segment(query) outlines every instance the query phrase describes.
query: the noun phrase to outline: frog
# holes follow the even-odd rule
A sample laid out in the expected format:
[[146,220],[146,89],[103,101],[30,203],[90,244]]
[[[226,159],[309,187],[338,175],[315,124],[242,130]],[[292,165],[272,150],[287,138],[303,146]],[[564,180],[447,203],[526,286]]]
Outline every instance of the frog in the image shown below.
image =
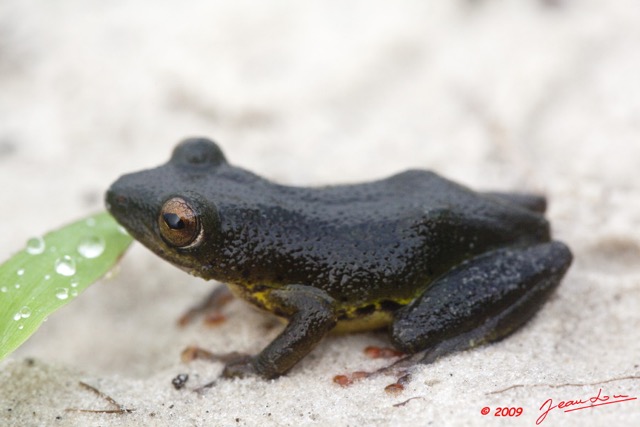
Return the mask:
[[552,239],[549,222],[545,217],[546,197],[526,192],[476,191],[427,170],[412,169],[370,182],[305,187],[280,184],[229,163],[218,144],[204,137],[186,138],[175,147],[168,162],[157,167],[123,175],[106,192],[106,208],[131,235],[158,256],[194,276],[223,283],[236,296],[284,320],[287,326],[256,355],[233,353],[226,360],[221,376],[226,378],[256,376],[271,380],[287,373],[330,333],[361,331],[386,328],[392,346],[404,354],[421,356],[419,362],[430,363],[441,357],[503,339],[527,323],[555,291],[572,262],[572,252],[565,243]]

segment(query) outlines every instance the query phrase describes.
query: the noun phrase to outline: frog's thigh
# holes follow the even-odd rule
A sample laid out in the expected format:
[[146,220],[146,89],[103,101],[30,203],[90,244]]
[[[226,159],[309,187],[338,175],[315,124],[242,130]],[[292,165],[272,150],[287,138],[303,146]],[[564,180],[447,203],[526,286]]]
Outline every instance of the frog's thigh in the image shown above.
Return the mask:
[[524,248],[511,248],[495,250],[463,264],[439,279],[416,300],[395,313],[391,331],[391,339],[398,348],[410,354],[426,350],[423,362],[427,364],[443,354],[472,347],[488,342],[499,340],[523,325],[538,310],[558,284],[571,263],[572,254],[562,242],[551,242]]

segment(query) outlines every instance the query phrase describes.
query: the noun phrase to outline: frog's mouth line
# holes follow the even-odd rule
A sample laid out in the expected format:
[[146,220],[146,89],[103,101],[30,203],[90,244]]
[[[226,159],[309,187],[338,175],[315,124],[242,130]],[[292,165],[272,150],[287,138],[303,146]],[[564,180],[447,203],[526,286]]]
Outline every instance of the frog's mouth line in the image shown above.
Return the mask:
[[[144,244],[144,246],[156,255],[162,259],[167,261],[174,266],[179,269],[189,274],[194,276],[198,276],[197,272],[198,270],[197,263],[193,262],[187,264],[181,261],[190,261],[185,257],[176,256],[175,253],[171,252],[164,248],[160,246],[153,248],[148,245]],[[176,261],[180,259],[180,262]]]
[[158,231],[154,229],[153,224],[145,224],[142,231],[136,231],[132,227],[122,224],[129,233],[131,235],[146,248],[157,256],[169,262],[176,267],[192,275],[197,265],[195,262],[190,262],[189,258],[181,255],[172,248],[168,247],[165,241],[160,236]]

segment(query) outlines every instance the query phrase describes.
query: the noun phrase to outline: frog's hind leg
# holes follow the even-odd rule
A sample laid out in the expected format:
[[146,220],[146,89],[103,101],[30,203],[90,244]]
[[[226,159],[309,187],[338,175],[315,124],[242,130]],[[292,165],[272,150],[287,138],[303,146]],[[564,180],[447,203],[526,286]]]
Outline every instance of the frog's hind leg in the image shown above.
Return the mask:
[[499,199],[535,212],[542,213],[546,212],[547,205],[546,198],[543,196],[525,193],[515,193],[493,192],[486,192],[485,195]]
[[557,286],[571,263],[573,255],[562,242],[550,242],[529,247],[500,249],[480,256],[461,265],[434,282],[419,298],[396,312],[390,332],[392,341],[401,350],[408,353],[425,352],[420,362],[429,363],[447,353],[466,349],[501,339],[513,332],[533,316]]

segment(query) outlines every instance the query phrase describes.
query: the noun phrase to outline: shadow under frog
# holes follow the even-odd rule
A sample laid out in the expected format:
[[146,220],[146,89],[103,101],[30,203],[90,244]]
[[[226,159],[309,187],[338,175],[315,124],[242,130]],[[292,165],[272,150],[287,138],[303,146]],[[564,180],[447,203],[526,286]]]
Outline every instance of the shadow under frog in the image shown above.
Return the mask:
[[388,327],[392,344],[402,352],[424,354],[420,361],[427,363],[442,355],[499,340],[518,328],[534,315],[558,285],[573,259],[566,244],[551,240],[549,226],[544,216],[545,198],[528,194],[476,192],[427,171],[413,169],[381,180],[359,184],[310,188],[279,185],[228,163],[218,145],[203,138],[186,139],[176,147],[169,162],[159,167],[122,176],[107,190],[107,208],[131,235],[158,255],[193,275],[226,283],[235,295],[288,320],[286,328],[256,356],[237,355],[228,359],[222,375],[228,377],[256,374],[271,379],[287,372],[333,330],[358,330]]

